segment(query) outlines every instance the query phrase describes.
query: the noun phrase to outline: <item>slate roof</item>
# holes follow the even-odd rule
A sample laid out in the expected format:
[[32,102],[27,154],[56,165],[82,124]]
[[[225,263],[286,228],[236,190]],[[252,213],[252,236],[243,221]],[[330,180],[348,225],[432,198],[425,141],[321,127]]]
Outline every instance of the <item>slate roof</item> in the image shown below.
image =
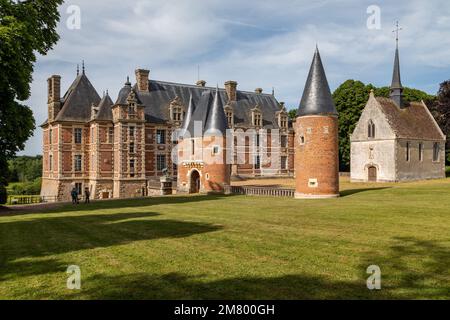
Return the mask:
[[400,89],[404,87],[402,87],[400,70],[399,51],[397,46],[395,53],[394,64],[394,65],[392,81],[391,85],[391,89]]
[[316,49],[305,86],[299,108],[298,109],[297,116],[318,115],[337,115],[338,113],[335,107],[333,100],[320,55],[319,51],[316,47]]
[[96,118],[96,120],[103,121],[112,121],[113,119],[112,110],[113,102],[110,97],[108,93],[101,99],[101,100],[97,108],[98,108],[98,112]]
[[214,99],[212,105],[208,106],[208,112],[207,120],[205,125],[204,132],[210,134],[215,135],[221,133],[223,136],[228,128],[228,122],[225,113],[223,105],[218,93],[218,88],[217,88],[214,95]]
[[[170,120],[169,107],[170,103],[178,96],[186,107],[189,105],[189,100],[191,95],[196,108],[194,113],[205,115],[208,104],[205,100],[213,98],[211,94],[215,88],[151,80],[149,82],[149,92],[144,92],[138,91],[136,85],[132,87],[128,83],[120,90],[116,104],[126,104],[126,100],[131,90],[135,91],[136,95],[140,102],[145,108],[146,121],[154,123],[164,123]],[[246,127],[251,126],[251,110],[258,105],[262,113],[263,119],[263,127],[268,129],[279,128],[276,113],[281,110],[280,105],[273,95],[267,94],[242,91],[237,90],[237,101],[232,103],[234,114],[234,123],[236,127]],[[223,105],[228,104],[228,96],[225,89],[218,89],[218,97]]]
[[443,140],[444,138],[443,133],[437,125],[427,107],[422,102],[414,102],[410,103],[403,108],[399,108],[395,102],[391,99],[382,97],[377,97],[376,99],[380,107],[392,129],[398,138],[418,139],[419,140]]
[[62,99],[62,108],[54,121],[67,121],[86,122],[91,120],[92,104],[98,105],[101,99],[97,92],[85,74],[83,73],[76,78]]
[[191,119],[196,108],[196,107],[193,101],[192,95],[191,94],[189,101],[188,107],[184,118],[182,128],[180,133],[182,136],[187,129],[188,131],[188,128],[191,122]]

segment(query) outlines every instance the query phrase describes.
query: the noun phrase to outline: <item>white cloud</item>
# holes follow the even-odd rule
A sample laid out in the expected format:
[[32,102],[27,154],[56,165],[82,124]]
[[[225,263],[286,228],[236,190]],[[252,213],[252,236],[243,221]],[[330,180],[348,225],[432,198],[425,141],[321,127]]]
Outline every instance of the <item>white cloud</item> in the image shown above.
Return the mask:
[[[334,88],[346,79],[353,78],[379,85],[389,85],[395,44],[393,35],[394,21],[398,19],[403,28],[400,38],[402,70],[404,85],[412,84],[430,92],[436,91],[445,71],[450,72],[450,21],[446,14],[450,11],[450,4],[447,0],[419,1],[380,1],[382,30],[370,30],[366,28],[367,8],[373,1],[342,0],[334,1],[281,0],[274,2],[253,0],[244,2],[237,0],[222,1],[182,0],[121,1],[80,0],[66,1],[61,10],[62,18],[59,29],[61,39],[55,48],[45,57],[40,57],[36,66],[30,104],[40,125],[46,118],[46,77],[57,72],[63,76],[63,90],[69,86],[75,75],[76,64],[85,59],[89,78],[100,93],[108,88],[114,97],[128,75],[132,75],[136,67],[150,68],[153,79],[191,83],[197,80],[197,65],[201,65],[201,75],[211,86],[231,79],[239,81],[239,88],[245,90],[262,87],[268,92],[274,85],[278,99],[285,102],[291,107],[296,107],[300,99],[315,46],[318,42],[331,87]],[[65,8],[73,4],[79,5],[82,13],[82,28],[78,32],[65,28]],[[26,154],[40,153],[41,133],[39,128],[27,147]]]

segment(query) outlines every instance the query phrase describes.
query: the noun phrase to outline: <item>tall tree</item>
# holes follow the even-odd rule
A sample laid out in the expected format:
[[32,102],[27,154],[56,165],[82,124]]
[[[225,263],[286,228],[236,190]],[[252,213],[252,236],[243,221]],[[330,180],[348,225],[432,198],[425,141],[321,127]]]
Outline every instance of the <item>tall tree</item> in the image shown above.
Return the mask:
[[59,17],[58,6],[64,1],[60,0],[32,0],[22,1],[0,0],[0,64],[1,68],[0,77],[0,188],[4,187],[6,180],[8,161],[19,151],[24,149],[25,143],[32,134],[35,127],[35,123],[31,109],[20,102],[30,98],[30,84],[32,80],[32,74],[37,54],[45,55],[59,39],[56,28]]
[[288,111],[288,115],[291,120],[295,120],[297,116],[297,111],[299,110],[295,109],[292,109]]
[[370,90],[373,86],[367,86],[360,81],[352,80],[347,80],[336,89],[333,94],[333,99],[338,112],[339,112],[339,150],[340,170],[345,171],[349,170],[350,162],[350,136],[354,130],[364,108],[369,96]]
[[443,132],[447,136],[446,157],[446,163],[450,165],[450,79],[440,84],[440,88],[438,92],[436,100],[428,102],[429,108]]

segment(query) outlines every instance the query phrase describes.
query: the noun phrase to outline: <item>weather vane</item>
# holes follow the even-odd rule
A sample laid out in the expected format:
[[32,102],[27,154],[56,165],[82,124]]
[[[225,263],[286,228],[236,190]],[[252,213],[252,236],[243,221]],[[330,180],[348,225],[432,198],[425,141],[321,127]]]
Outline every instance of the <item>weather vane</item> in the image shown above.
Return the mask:
[[396,42],[398,48],[399,36],[399,31],[403,30],[403,29],[399,27],[399,23],[397,20],[396,25],[396,29],[391,32],[395,32],[396,36]]

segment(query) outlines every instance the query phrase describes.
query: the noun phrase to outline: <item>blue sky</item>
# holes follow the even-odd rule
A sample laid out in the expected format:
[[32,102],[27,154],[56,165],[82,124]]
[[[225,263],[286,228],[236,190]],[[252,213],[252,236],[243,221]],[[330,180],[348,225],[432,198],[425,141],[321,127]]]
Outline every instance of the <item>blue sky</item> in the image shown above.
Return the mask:
[[[114,101],[128,74],[134,80],[134,69],[148,67],[152,79],[195,84],[200,64],[200,77],[212,86],[221,85],[228,80],[237,80],[241,90],[253,90],[259,86],[269,93],[274,86],[277,99],[285,102],[289,108],[296,108],[300,100],[316,43],[319,47],[332,91],[346,79],[356,79],[379,86],[390,85],[395,45],[394,24],[397,19],[401,24],[400,40],[402,79],[404,85],[417,88],[433,94],[437,92],[439,83],[450,78],[450,4],[449,0],[380,1],[342,0],[326,1],[280,0],[276,1],[200,0],[107,0],[66,1],[61,8],[61,21],[58,29],[61,39],[47,56],[39,57],[35,67],[32,95],[27,104],[32,108],[38,126],[45,121],[47,114],[46,79],[53,74],[62,75],[62,95],[76,77],[76,66],[83,58],[86,62],[86,73],[100,95],[108,88]],[[42,132],[39,126],[21,154],[33,155],[41,153]],[[66,23],[70,16],[66,10],[71,5],[77,5],[81,11],[81,29],[68,29]],[[367,29],[367,8],[372,5],[380,7],[380,29]]]

